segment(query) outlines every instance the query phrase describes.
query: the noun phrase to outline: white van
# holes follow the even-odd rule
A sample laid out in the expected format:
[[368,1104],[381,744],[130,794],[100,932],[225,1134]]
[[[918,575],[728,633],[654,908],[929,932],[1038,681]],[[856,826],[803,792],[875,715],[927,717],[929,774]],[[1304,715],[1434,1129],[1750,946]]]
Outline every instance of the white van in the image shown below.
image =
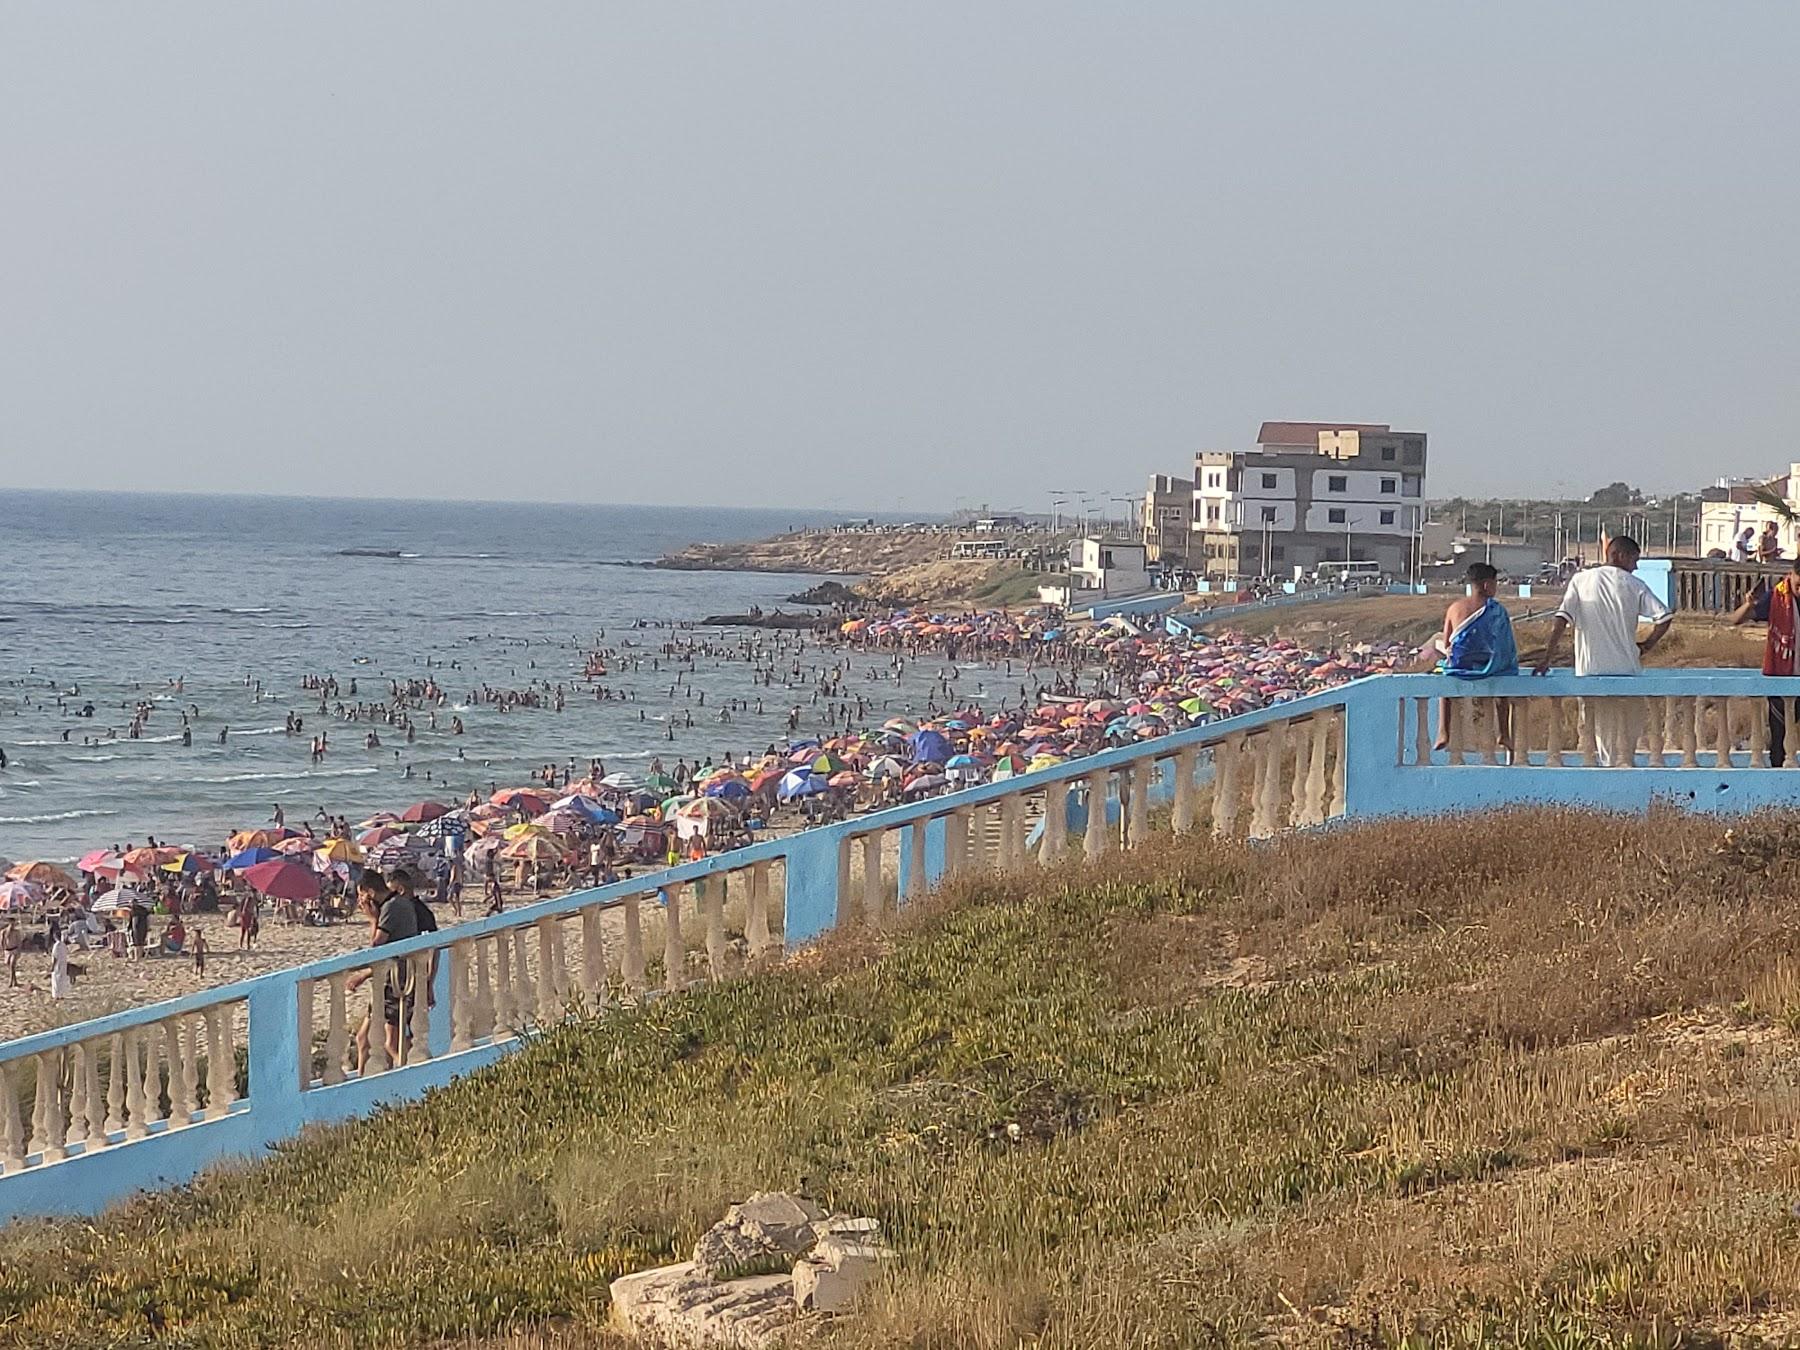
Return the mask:
[[1318,564],[1314,572],[1316,582],[1349,586],[1378,583],[1385,577],[1381,563],[1371,560],[1343,562],[1327,562]]

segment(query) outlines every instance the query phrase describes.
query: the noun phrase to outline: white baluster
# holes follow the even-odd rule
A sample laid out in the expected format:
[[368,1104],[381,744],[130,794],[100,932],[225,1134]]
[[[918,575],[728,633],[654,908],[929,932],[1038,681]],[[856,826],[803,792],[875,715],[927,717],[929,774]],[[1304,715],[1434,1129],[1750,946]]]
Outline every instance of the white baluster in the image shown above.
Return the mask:
[[68,1118],[66,1132],[67,1144],[86,1143],[89,1130],[88,1064],[89,1058],[88,1047],[85,1042],[78,1042],[70,1047],[68,1057],[71,1069]]
[[1564,698],[1552,697],[1548,699],[1549,719],[1545,764],[1550,767],[1564,767],[1565,733],[1565,709]]
[[681,926],[682,883],[676,882],[664,887],[664,938],[665,990],[671,993],[681,992],[685,985],[685,948]]
[[1312,719],[1312,742],[1309,759],[1303,810],[1301,814],[1302,823],[1309,826],[1318,826],[1325,820],[1327,805],[1327,767],[1331,735],[1331,718],[1322,714]]
[[1430,700],[1426,699],[1414,699],[1415,726],[1414,763],[1420,765],[1430,765],[1432,758],[1432,748],[1433,742],[1430,723]]
[[[647,987],[647,964],[642,929],[641,894],[634,893],[625,897],[623,905],[623,928],[622,981],[628,995],[641,998]],[[758,911],[753,892],[750,925],[753,929]]]
[[1177,752],[1173,762],[1175,778],[1172,812],[1172,828],[1177,835],[1192,833],[1195,817],[1195,781],[1198,750],[1191,747]]
[[867,924],[874,926],[882,920],[885,906],[885,890],[882,872],[882,847],[884,832],[874,831],[861,836],[863,879],[863,918]]
[[[725,874],[721,873],[699,882],[701,889],[699,898],[702,911],[709,979],[715,983],[726,977],[727,943],[724,912],[724,896]],[[848,840],[844,845],[847,851]]]
[[1732,722],[1734,704],[1731,699],[1722,697],[1714,700],[1716,712],[1715,766],[1720,769],[1732,768],[1732,753],[1735,740]]
[[1647,765],[1653,768],[1662,767],[1665,761],[1665,753],[1668,741],[1666,724],[1668,699],[1659,697],[1646,699],[1646,713],[1645,732]]
[[602,997],[607,977],[607,958],[603,926],[603,913],[599,907],[591,906],[581,911],[582,971],[581,986],[591,1005],[598,1005]]
[[[181,1054],[180,1070],[182,1099],[185,1113],[182,1124],[192,1123],[194,1116],[200,1112],[199,1092],[200,1036],[200,1019],[191,1015],[182,1019]],[[311,1046],[301,1048],[304,1063],[310,1066]]]
[[1297,825],[1306,824],[1306,790],[1311,771],[1312,742],[1309,724],[1301,723],[1293,726],[1293,776],[1289,806],[1289,820]]
[[147,1123],[152,1124],[163,1121],[160,1040],[155,1026],[147,1026],[140,1029],[142,1039],[144,1084],[143,1088]]
[[524,931],[516,931],[511,944],[513,967],[512,991],[514,1002],[515,1027],[520,1030],[530,1021],[535,1000]]
[[520,1029],[524,1019],[515,993],[513,981],[512,938],[508,930],[502,929],[492,934],[495,962],[495,1035],[498,1040],[515,1035]]
[[1024,865],[1023,819],[1022,810],[1024,804],[1022,796],[1016,793],[1004,797],[1000,804],[1000,867],[1007,871],[1017,871]]
[[1699,730],[1698,725],[1699,699],[1692,697],[1682,697],[1679,706],[1682,727],[1681,758],[1681,767],[1688,768],[1698,767]]
[[0,1162],[9,1176],[26,1167],[27,1143],[19,1108],[14,1066],[18,1061],[10,1061],[0,1065]]
[[493,980],[490,971],[490,955],[491,941],[478,938],[471,943],[471,957],[474,967],[474,1004],[470,1032],[472,1039],[493,1038],[497,1024],[497,1006]]
[[235,1055],[232,1042],[232,1005],[211,1005],[206,1011],[206,1022],[208,1049],[208,1066],[207,1083],[208,1093],[207,1118],[212,1119],[224,1116],[237,1097],[235,1084],[236,1074]]
[[1068,848],[1067,819],[1068,786],[1065,780],[1048,783],[1045,789],[1045,826],[1039,852],[1039,862],[1049,866],[1064,857]]
[[[1765,699],[1748,700],[1747,717],[1749,728],[1750,766],[1757,768],[1766,768],[1770,766],[1768,724]],[[1661,700],[1651,700],[1653,705]]]
[[346,1064],[349,1048],[347,972],[338,972],[327,976],[327,1027],[321,1083],[327,1086],[339,1084],[346,1080]]
[[1326,817],[1342,816],[1347,810],[1347,791],[1346,787],[1347,767],[1346,713],[1343,708],[1333,709],[1329,717],[1330,722],[1329,739],[1334,749],[1330,795],[1326,807]]
[[541,1026],[552,1026],[559,1018],[561,1011],[555,968],[556,926],[560,920],[547,916],[537,921],[538,968],[538,1019]]
[[474,996],[470,987],[469,970],[474,944],[468,941],[459,941],[451,944],[448,955],[450,972],[449,985],[450,1053],[454,1054],[469,1049],[473,1043]]
[[409,1016],[409,1040],[404,1061],[408,1065],[426,1062],[431,1058],[430,1041],[430,1004],[432,951],[416,953],[405,959],[410,968],[412,997],[409,1015],[403,1004],[403,1016]]
[[[386,1040],[385,1004],[390,978],[390,961],[376,961],[370,969],[370,977],[366,984],[370,992],[370,1012],[367,1036],[367,1053],[362,1072],[365,1077],[387,1072],[391,1066]],[[209,1060],[216,1060],[216,1055],[210,1053],[214,1019],[209,1009],[208,1023],[209,1043]],[[209,1104],[208,1116],[215,1114]],[[209,1061],[209,1093],[211,1077]]]
[[971,844],[971,811],[965,807],[950,813],[945,822],[945,873],[947,878],[952,878],[967,870],[970,864],[969,855]]
[[142,1140],[147,1134],[147,1107],[144,1097],[144,1077],[141,1067],[143,1049],[140,1028],[131,1028],[125,1034],[125,1055],[124,1059],[126,1120],[125,1134],[128,1141]]
[[1598,761],[1597,751],[1596,722],[1599,717],[1604,716],[1603,700],[1589,697],[1578,699],[1580,726],[1580,746],[1581,764],[1588,767],[1596,765]]
[[[198,1103],[184,1098],[183,1057],[181,1033],[184,1018],[174,1017],[165,1020],[162,1024],[164,1043],[164,1058],[168,1068],[168,1080],[167,1089],[170,1102],[169,1120],[172,1127],[190,1124]],[[305,1074],[310,1065],[311,1040],[310,1033],[301,1043],[300,1057],[302,1061],[302,1090],[307,1086]]]
[[[303,979],[296,983],[297,1011],[297,1042],[299,1066],[299,1087],[302,1092],[311,1088],[313,1052],[315,1008],[315,980]],[[171,1067],[171,1094],[173,1097],[176,1071]],[[171,1066],[175,1064],[175,1057],[170,1055]]]
[[1240,791],[1240,771],[1246,734],[1239,732],[1218,743],[1214,748],[1213,832],[1218,838],[1235,838]]
[[1110,849],[1112,838],[1107,820],[1108,788],[1110,775],[1106,770],[1087,775],[1087,820],[1084,843],[1084,855],[1091,860],[1104,856]]
[[1125,776],[1130,785],[1129,813],[1126,835],[1128,845],[1136,848],[1148,838],[1150,782],[1151,769],[1149,762],[1141,762],[1130,767]]
[[66,1158],[67,1131],[62,1091],[62,1050],[54,1049],[38,1054],[37,1100],[34,1112],[34,1128],[33,1151],[39,1153],[44,1163]]
[[772,945],[768,908],[770,888],[769,879],[771,863],[765,860],[751,864],[746,909],[746,942],[752,962],[759,961],[769,955]]
[[114,1033],[109,1040],[109,1084],[107,1096],[107,1111],[104,1127],[108,1135],[124,1131],[126,1125],[126,1072],[128,1051],[123,1033]]

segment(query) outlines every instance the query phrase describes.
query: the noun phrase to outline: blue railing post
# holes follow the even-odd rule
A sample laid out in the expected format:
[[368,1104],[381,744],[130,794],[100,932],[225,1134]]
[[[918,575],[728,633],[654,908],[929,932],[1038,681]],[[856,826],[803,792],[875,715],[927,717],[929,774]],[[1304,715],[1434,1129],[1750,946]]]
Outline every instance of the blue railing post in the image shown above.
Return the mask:
[[787,849],[785,872],[786,881],[785,942],[789,949],[806,944],[824,935],[836,926],[840,901],[838,894],[840,844],[846,833],[839,825],[801,832],[783,841]]
[[266,1143],[292,1138],[304,1124],[301,1099],[302,1055],[310,1056],[311,1048],[299,1046],[298,1009],[298,979],[288,971],[254,980],[248,991],[248,1033],[246,1039],[250,1109],[257,1139]]
[[938,884],[945,876],[947,844],[948,820],[947,816],[937,816],[924,823],[925,837],[925,865],[928,887]]
[[1393,804],[1393,788],[1397,765],[1399,694],[1385,683],[1375,682],[1348,690],[1344,705],[1345,726],[1343,752],[1345,779],[1344,815],[1355,820],[1389,814]]

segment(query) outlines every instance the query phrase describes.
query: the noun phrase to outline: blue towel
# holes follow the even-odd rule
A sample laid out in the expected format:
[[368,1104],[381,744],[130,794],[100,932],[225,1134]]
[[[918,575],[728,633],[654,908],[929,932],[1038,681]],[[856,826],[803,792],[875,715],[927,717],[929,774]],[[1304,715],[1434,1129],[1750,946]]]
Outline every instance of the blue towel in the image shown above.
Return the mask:
[[1442,666],[1443,674],[1472,679],[1518,674],[1519,667],[1515,640],[1509,614],[1496,600],[1489,598],[1482,609],[1468,619],[1452,634],[1449,654]]

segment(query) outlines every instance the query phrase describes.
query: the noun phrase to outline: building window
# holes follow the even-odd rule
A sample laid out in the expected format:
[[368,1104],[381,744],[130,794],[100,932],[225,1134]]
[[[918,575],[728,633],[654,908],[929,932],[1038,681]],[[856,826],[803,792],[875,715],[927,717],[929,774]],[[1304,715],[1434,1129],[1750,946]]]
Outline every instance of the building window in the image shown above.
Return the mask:
[[1344,508],[1332,508],[1328,510],[1328,523],[1335,524],[1342,524],[1346,523],[1346,512]]
[[1380,491],[1384,494],[1394,494],[1397,490],[1397,484],[1395,480],[1389,479],[1382,479]]
[[1277,486],[1277,474],[1266,472],[1261,474],[1261,485],[1263,489],[1275,489]]
[[1265,506],[1261,508],[1261,521],[1265,523],[1274,523],[1276,520],[1276,508],[1269,506]]
[[1342,475],[1333,475],[1328,477],[1327,486],[1329,492],[1347,492],[1347,477]]
[[1274,545],[1271,551],[1271,556],[1272,560],[1279,561],[1285,559],[1285,546],[1279,545]]
[[1393,462],[1396,458],[1396,451],[1394,446],[1383,446],[1381,449],[1381,460],[1385,462]]
[[1395,522],[1396,511],[1392,510],[1384,510],[1380,512],[1380,524],[1385,525],[1393,525]]

